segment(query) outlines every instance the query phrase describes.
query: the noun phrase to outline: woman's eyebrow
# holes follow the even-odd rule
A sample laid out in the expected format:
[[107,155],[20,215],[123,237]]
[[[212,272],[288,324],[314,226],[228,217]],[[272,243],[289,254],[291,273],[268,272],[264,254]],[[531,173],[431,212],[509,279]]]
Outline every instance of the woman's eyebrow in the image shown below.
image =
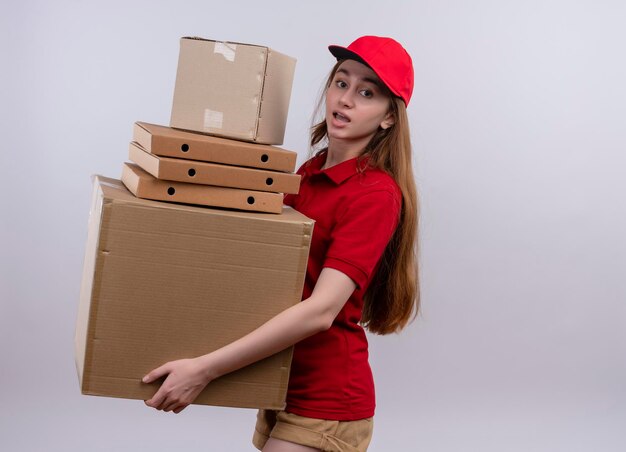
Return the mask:
[[[383,86],[382,85],[382,83],[379,78],[364,77],[362,80],[373,84],[379,87]],[[336,73],[342,73],[346,75],[346,76],[350,76],[350,72],[347,70],[342,68],[338,68],[340,69],[337,69]]]

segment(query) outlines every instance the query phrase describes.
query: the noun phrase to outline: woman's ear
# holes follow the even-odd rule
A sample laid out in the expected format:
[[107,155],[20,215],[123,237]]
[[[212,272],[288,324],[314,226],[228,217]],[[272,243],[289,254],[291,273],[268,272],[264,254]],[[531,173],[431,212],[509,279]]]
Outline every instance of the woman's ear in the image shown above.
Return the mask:
[[382,122],[381,121],[380,127],[385,130],[390,128],[391,127],[395,124],[395,118],[392,112],[389,112],[385,117]]

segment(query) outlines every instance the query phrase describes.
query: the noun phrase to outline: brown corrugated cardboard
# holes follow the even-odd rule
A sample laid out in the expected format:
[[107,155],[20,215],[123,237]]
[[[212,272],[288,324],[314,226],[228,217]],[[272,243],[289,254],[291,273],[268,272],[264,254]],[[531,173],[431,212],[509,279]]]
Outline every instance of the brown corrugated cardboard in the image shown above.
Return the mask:
[[[286,308],[300,301],[313,222],[287,206],[282,216],[214,209],[139,199],[127,191],[120,181],[96,176],[89,223],[75,342],[76,362],[81,389],[84,394],[140,399],[151,398],[159,384],[144,385],[140,380],[144,374],[167,361],[204,354],[243,336]],[[284,405],[292,349],[288,349],[264,360],[215,380],[199,396],[195,403],[224,406],[281,409]]]
[[137,142],[147,151],[153,154],[161,156],[226,164],[287,172],[295,172],[297,153],[273,146],[246,142],[189,132],[168,127],[141,122],[136,122],[133,129],[133,140]]
[[282,213],[283,198],[282,194],[232,188],[203,185],[180,182],[159,180],[133,163],[125,163],[122,172],[122,182],[136,197],[154,200],[193,204],[208,206],[238,209],[249,211],[272,213],[278,214]]
[[216,186],[255,190],[277,193],[298,193],[300,181],[300,175],[227,165],[202,162],[156,156],[147,152],[137,143],[131,142],[129,146],[129,159],[137,164],[146,171],[158,179]]
[[221,42],[199,38],[181,37],[179,58],[170,125],[177,128],[215,135],[267,144],[282,144],[283,140],[295,67],[295,59],[263,46],[229,42]]

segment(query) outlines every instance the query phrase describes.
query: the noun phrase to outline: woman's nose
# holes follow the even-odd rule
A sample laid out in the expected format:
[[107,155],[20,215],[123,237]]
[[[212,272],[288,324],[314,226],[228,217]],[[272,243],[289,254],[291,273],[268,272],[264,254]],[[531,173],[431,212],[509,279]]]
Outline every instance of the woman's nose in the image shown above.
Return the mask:
[[352,94],[350,90],[346,90],[344,91],[343,91],[341,97],[340,95],[339,101],[343,106],[350,107],[353,105],[353,92]]

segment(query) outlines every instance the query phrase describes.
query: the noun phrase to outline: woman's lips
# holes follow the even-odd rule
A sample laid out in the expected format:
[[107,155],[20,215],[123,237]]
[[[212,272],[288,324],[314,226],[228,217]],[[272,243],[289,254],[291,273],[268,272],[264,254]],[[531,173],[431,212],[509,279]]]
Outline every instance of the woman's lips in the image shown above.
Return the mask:
[[350,122],[350,119],[346,116],[338,112],[333,112],[333,116],[337,121],[346,123]]

